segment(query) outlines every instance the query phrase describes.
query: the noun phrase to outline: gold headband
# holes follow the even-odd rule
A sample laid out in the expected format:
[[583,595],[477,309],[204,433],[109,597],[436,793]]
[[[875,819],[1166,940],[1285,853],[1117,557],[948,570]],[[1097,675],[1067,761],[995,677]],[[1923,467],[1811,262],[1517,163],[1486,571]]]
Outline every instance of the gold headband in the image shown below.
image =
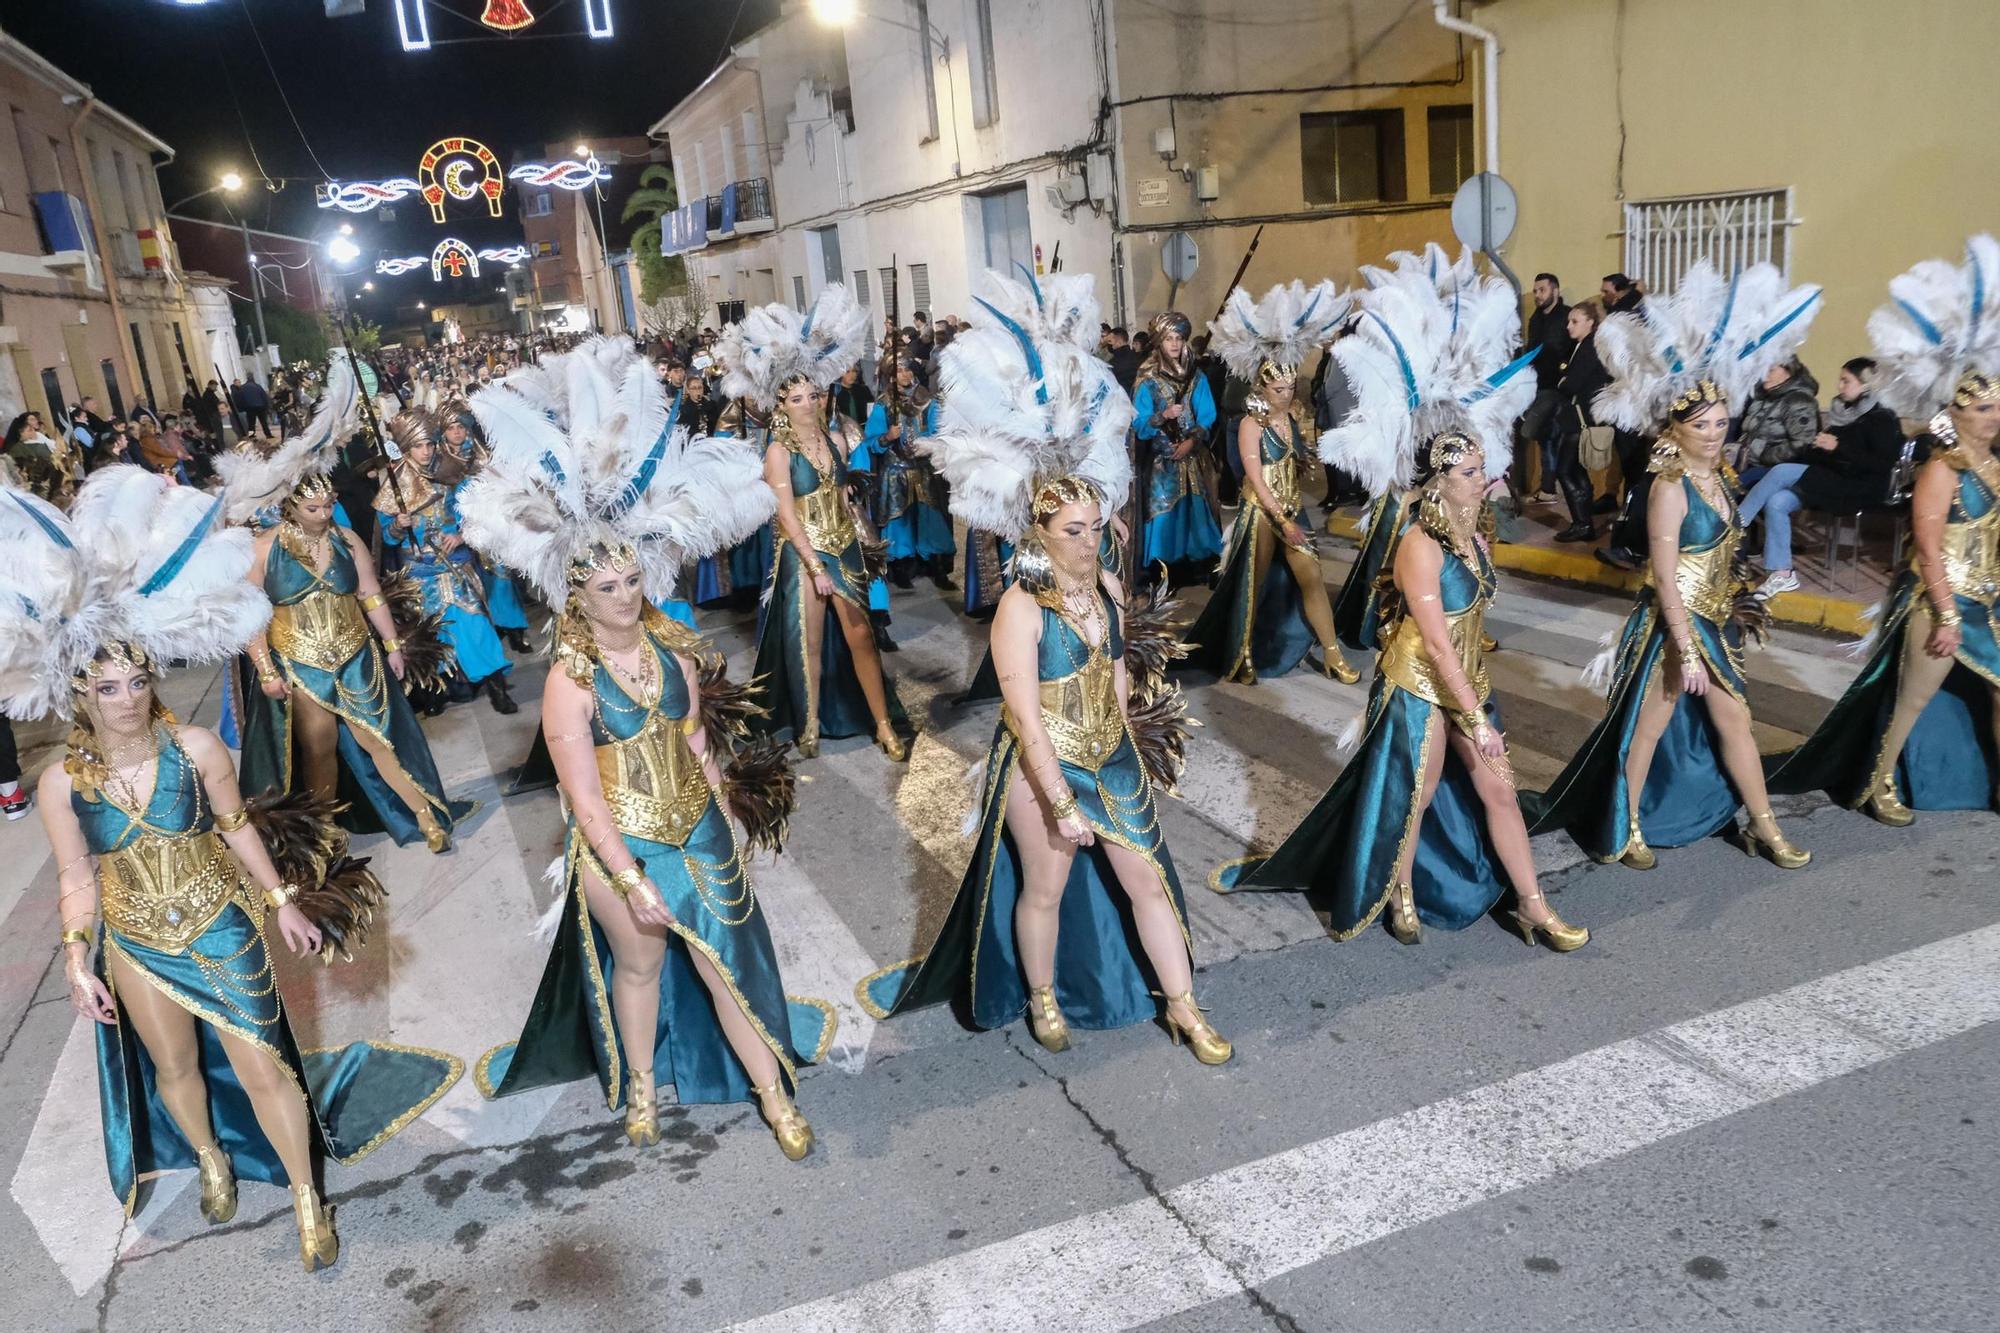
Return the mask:
[[1706,377],[1696,381],[1674,399],[1669,409],[1670,415],[1676,416],[1699,405],[1716,404],[1726,405],[1726,398],[1719,386]]
[[1042,483],[1034,493],[1031,510],[1034,521],[1039,522],[1057,512],[1067,504],[1084,502],[1101,503],[1102,496],[1096,484],[1080,477],[1068,475]]
[[629,543],[620,542],[615,545],[596,541],[582,554],[570,560],[565,575],[571,587],[581,587],[593,574],[607,570],[623,571],[634,566],[638,560],[636,548]]
[[70,686],[73,692],[80,695],[88,690],[90,682],[102,676],[107,669],[114,668],[137,671],[151,669],[150,658],[138,644],[122,641],[112,641],[101,646],[92,659],[72,675]]
[[330,474],[320,473],[310,473],[302,478],[294,487],[290,497],[295,501],[310,501],[316,499],[332,497],[335,493]]
[[1967,407],[1976,403],[2000,401],[2000,376],[1988,375],[1975,369],[1968,368],[1957,381],[1952,401],[1954,407]]
[[1446,430],[1433,437],[1429,443],[1429,470],[1433,477],[1476,456],[1483,456],[1483,450],[1479,443],[1463,431]]
[[1258,385],[1268,385],[1282,383],[1295,383],[1297,378],[1297,368],[1280,364],[1269,359],[1262,359],[1259,364],[1256,377]]

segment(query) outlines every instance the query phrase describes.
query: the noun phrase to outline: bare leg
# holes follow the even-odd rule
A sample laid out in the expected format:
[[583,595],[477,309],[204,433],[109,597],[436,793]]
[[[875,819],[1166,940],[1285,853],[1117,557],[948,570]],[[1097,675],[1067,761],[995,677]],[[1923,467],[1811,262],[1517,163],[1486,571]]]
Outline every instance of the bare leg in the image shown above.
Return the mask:
[[153,1063],[157,1093],[185,1139],[193,1148],[216,1151],[217,1145],[211,1121],[207,1091],[200,1071],[197,1020],[138,974],[137,970],[116,954],[106,950],[106,964],[120,1005]]
[[880,659],[866,611],[843,598],[834,598],[833,603],[836,618],[849,649],[857,679],[879,731],[891,725]]
[[805,638],[804,659],[807,665],[804,677],[804,686],[808,693],[809,734],[802,733],[798,739],[801,754],[809,757],[816,752],[819,738],[818,706],[821,690],[819,676],[825,611],[823,598],[819,595],[810,576],[802,572],[800,580],[801,614]]
[[351,729],[351,734],[363,750],[371,757],[380,776],[415,817],[436,817],[429,800],[410,778],[392,748],[370,733],[357,729]]
[[[1149,862],[1126,847],[1101,840],[1121,887],[1130,901],[1140,941],[1163,992],[1171,998],[1192,992],[1192,975],[1187,942],[1161,876]],[[1198,1021],[1199,1013],[1187,1012],[1178,1015],[1187,1022]]]
[[1316,554],[1287,546],[1284,550],[1284,557],[1299,585],[1303,613],[1318,640],[1329,667],[1344,677],[1350,674],[1351,668],[1342,655],[1338,642],[1323,571]]
[[1628,790],[1628,812],[1632,827],[1636,829],[1641,801],[1657,745],[1672,717],[1675,705],[1682,692],[1680,673],[1669,656],[1656,673],[1641,704],[1625,762],[1625,774]]
[[1720,759],[1754,821],[1761,813],[1769,823],[1769,831],[1776,831],[1775,819],[1769,819],[1769,798],[1764,779],[1761,759],[1751,726],[1751,715],[1747,707],[1733,695],[1718,686],[1713,686],[1703,700],[1719,735],[1721,750]]
[[1057,832],[1056,825],[1017,769],[1009,787],[1005,815],[1007,828],[1021,861],[1023,881],[1017,901],[1014,920],[1016,940],[1028,986],[1037,989],[1052,986],[1059,921],[1059,911],[1075,847]]
[[[1906,619],[1899,687],[1890,721],[1884,736],[1876,779],[1892,771],[1920,716],[1947,679],[1956,660],[1932,658],[1924,648],[1934,625],[1929,608],[1920,601]],[[1993,710],[1996,734],[2000,736],[2000,705]]]
[[[1421,777],[1422,788],[1417,807],[1416,822],[1420,823],[1432,800],[1442,772],[1447,746],[1436,743],[1436,730],[1451,731],[1453,725],[1434,707],[1430,725],[1434,728],[1433,743],[1429,746],[1425,767]],[[1395,874],[1395,883],[1399,885],[1410,881],[1418,841],[1414,824],[1410,836],[1400,855]]]
[[649,1076],[653,1068],[659,1012],[659,978],[665,955],[667,929],[637,922],[625,902],[587,866],[581,870],[585,895],[591,917],[604,932],[616,963],[612,987],[612,1010],[628,1066]]
[[309,1109],[303,1093],[284,1068],[269,1053],[224,1031],[219,1036],[230,1064],[250,1100],[260,1128],[276,1150],[291,1185],[312,1184],[312,1127]]
[[305,690],[294,687],[289,699],[298,776],[293,785],[297,790],[303,781],[304,788],[323,800],[332,800],[336,796],[338,767],[337,744],[337,719]]
[[742,1064],[753,1085],[759,1088],[769,1088],[778,1083],[780,1068],[777,1058],[749,1020],[742,1007],[713,963],[701,950],[690,948],[690,958],[708,989],[726,1040]]
[[1554,916],[1541,892],[1526,825],[1520,809],[1511,764],[1504,758],[1492,761],[1481,754],[1472,740],[1456,728],[1450,730],[1450,748],[1467,770],[1484,808],[1487,831],[1497,856],[1518,899],[1523,916],[1532,924],[1543,924]]

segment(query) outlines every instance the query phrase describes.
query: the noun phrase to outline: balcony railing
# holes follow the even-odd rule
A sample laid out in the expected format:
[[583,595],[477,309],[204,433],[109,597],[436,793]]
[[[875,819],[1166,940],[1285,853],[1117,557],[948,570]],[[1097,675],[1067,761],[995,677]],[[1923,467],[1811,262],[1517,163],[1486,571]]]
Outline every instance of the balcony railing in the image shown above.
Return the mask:
[[738,234],[770,231],[774,227],[768,178],[754,178],[749,180],[728,183],[719,196],[709,196],[709,240],[717,240]]

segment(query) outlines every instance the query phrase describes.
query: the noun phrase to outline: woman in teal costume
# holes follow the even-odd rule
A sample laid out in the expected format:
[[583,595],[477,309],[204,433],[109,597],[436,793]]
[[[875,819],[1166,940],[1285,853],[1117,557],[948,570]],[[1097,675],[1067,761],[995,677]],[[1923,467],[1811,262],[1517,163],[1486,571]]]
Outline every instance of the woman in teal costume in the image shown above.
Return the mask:
[[[476,567],[483,593],[484,608],[497,634],[514,652],[526,654],[529,650],[527,609],[516,577],[503,566],[482,557],[476,560]],[[488,452],[483,442],[474,433],[476,424],[462,399],[445,406],[440,412],[440,445],[468,475],[482,467]]]
[[1207,578],[1211,562],[1222,552],[1222,536],[1213,500],[1206,441],[1218,415],[1207,378],[1196,370],[1186,348],[1192,325],[1184,314],[1169,310],[1152,319],[1153,348],[1140,368],[1134,395],[1136,436],[1150,454],[1144,529],[1144,562],[1149,568],[1164,563],[1178,582]]
[[1379,646],[1381,577],[1392,565],[1396,542],[1408,524],[1414,493],[1395,488],[1378,497],[1370,506],[1368,523],[1347,576],[1332,606],[1337,639],[1345,648],[1357,652],[1374,652]]
[[486,605],[475,552],[462,541],[457,499],[464,477],[455,458],[439,459],[427,419],[407,411],[388,423],[404,454],[381,484],[375,501],[383,546],[399,553],[423,592],[426,611],[442,616],[440,633],[450,647],[459,671],[470,685],[484,691],[495,711],[511,715],[519,710],[506,685],[511,668]]
[[764,466],[765,480],[777,497],[780,544],[759,635],[753,676],[765,681],[767,715],[754,723],[759,733],[793,739],[801,755],[815,755],[821,738],[869,735],[893,762],[905,762],[909,752],[904,711],[883,671],[869,619],[862,545],[845,487],[847,440],[836,441],[820,423],[822,391],[811,379],[799,376],[782,381]]
[[1921,417],[1945,400],[1913,491],[1911,561],[1889,590],[1867,665],[1810,738],[1792,753],[1768,761],[1770,789],[1781,794],[1823,789],[1836,801],[1896,828],[1914,822],[1914,810],[2000,809],[2000,661],[1996,601],[2000,601],[2000,465],[1994,445],[2000,434],[2000,322],[1986,306],[2000,287],[2000,247],[1990,235],[1970,239],[1963,271],[1929,260],[1890,284],[1896,303],[1879,310],[1869,324],[1886,395],[1907,415]]
[[936,400],[916,381],[916,362],[905,354],[894,361],[893,387],[871,406],[858,455],[869,460],[856,465],[874,473],[876,484],[874,519],[885,545],[892,577],[900,587],[911,587],[914,569],[922,567],[940,590],[957,590],[950,576],[954,547],[952,524],[944,506],[941,486],[928,459],[920,453],[917,441],[936,434],[938,407]]
[[330,801],[342,787],[358,791],[381,826],[402,846],[421,837],[433,853],[447,850],[453,829],[477,809],[476,803],[446,797],[430,748],[400,685],[404,669],[399,644],[365,542],[331,521],[332,496],[321,476],[305,479],[285,505],[285,519],[258,538],[249,580],[268,596],[275,610],[269,630],[252,641],[249,652],[262,692],[245,698],[243,759],[245,787],[254,792],[294,790],[299,785]]

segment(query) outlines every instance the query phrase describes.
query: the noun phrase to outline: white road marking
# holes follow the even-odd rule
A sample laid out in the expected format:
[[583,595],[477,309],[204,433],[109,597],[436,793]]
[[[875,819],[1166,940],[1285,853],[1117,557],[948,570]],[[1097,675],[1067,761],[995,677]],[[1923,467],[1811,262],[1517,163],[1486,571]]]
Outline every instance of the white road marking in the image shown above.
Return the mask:
[[1045,1227],[735,1326],[736,1333],[867,1328],[873,1333],[909,1330],[1124,1329],[1168,1317],[1485,1200],[1606,1161],[1848,1073],[2000,1020],[2000,926],[1988,926],[1606,1046],[1417,1109],[1189,1182],[1166,1193]]

